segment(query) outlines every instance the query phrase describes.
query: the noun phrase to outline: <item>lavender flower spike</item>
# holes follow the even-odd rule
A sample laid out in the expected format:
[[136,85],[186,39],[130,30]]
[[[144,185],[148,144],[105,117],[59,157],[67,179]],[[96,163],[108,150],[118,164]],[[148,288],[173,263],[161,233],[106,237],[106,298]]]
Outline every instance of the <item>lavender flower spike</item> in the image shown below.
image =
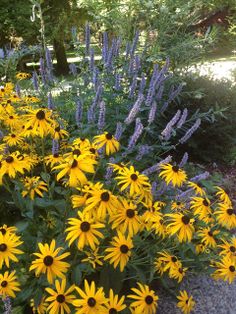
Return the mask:
[[142,74],[141,80],[139,86],[139,92],[137,93],[142,94],[144,93],[144,91],[146,84],[146,79],[144,74]]
[[90,28],[89,23],[86,23],[85,32],[85,43],[86,47],[85,49],[86,55],[89,55],[90,45]]
[[169,122],[166,126],[165,128],[161,133],[161,134],[164,139],[164,140],[168,141],[170,139],[173,126],[176,124],[179,119],[181,114],[181,110],[178,110],[174,116]]
[[145,155],[149,154],[153,149],[152,147],[146,144],[145,145],[141,145],[138,150],[138,153],[135,159],[138,161],[142,160],[142,157]]
[[35,90],[38,91],[39,87],[38,82],[38,77],[36,72],[34,70],[32,78],[33,85]]
[[48,97],[48,109],[53,110],[54,108],[54,106],[51,92],[49,92]]
[[50,51],[47,47],[45,53],[46,60],[46,64],[49,71],[52,71],[53,69],[53,65]]
[[70,73],[74,76],[78,75],[77,74],[77,68],[75,64],[74,63],[70,63],[69,65]]
[[137,99],[132,108],[128,116],[125,120],[124,122],[128,125],[131,123],[132,123],[139,111],[141,106],[144,99],[144,96],[141,94],[140,94]]
[[210,173],[206,171],[206,172],[200,174],[190,179],[189,180],[193,182],[197,182],[202,180],[206,180],[210,175]]
[[53,140],[52,143],[52,155],[58,154],[59,150],[59,142],[57,140]]
[[130,138],[128,144],[128,151],[132,151],[137,141],[142,133],[144,127],[143,126],[140,119],[138,117],[136,120],[136,124],[134,133],[133,134]]
[[179,167],[181,168],[187,163],[188,159],[188,157],[189,157],[187,152],[185,152],[183,156],[181,162],[180,160]]
[[11,314],[12,312],[12,308],[11,301],[10,297],[6,296],[8,297],[4,298],[2,296],[2,300],[4,305],[4,314]]
[[40,61],[40,66],[39,68],[43,84],[46,85],[46,74],[44,60],[41,56]]
[[119,141],[122,135],[123,131],[123,126],[121,122],[117,122],[117,124],[115,133],[114,137],[117,138],[115,139]]
[[120,73],[116,73],[115,76],[115,84],[114,88],[117,92],[118,91],[121,89],[121,74]]
[[185,135],[178,141],[182,144],[186,142],[193,134],[199,127],[201,123],[201,119],[200,118],[196,120],[194,124],[185,134]]
[[104,101],[101,101],[99,105],[100,108],[98,122],[98,130],[100,131],[104,129],[105,125],[105,120],[106,106]]
[[149,112],[148,122],[149,126],[155,119],[155,117],[157,109],[157,105],[156,101],[153,101],[152,105]]
[[20,87],[18,84],[16,84],[15,89],[17,96],[20,97],[21,96],[21,92]]
[[146,169],[142,172],[142,174],[149,175],[155,172],[159,169],[160,165],[167,163],[169,163],[171,161],[172,157],[173,156],[168,155],[170,156],[167,156],[167,157],[156,164]]
[[77,100],[77,105],[76,109],[75,118],[77,126],[80,127],[81,125],[83,110],[83,105],[80,99]]
[[133,78],[130,88],[128,98],[133,98],[135,91],[137,87],[137,75],[134,75]]
[[103,35],[103,40],[102,55],[103,63],[106,63],[107,62],[108,54],[108,49],[109,51],[108,44],[108,37],[107,32],[104,32]]
[[185,123],[188,113],[188,109],[186,107],[183,111],[182,115],[179,120],[177,124],[177,128],[181,128],[184,123]]

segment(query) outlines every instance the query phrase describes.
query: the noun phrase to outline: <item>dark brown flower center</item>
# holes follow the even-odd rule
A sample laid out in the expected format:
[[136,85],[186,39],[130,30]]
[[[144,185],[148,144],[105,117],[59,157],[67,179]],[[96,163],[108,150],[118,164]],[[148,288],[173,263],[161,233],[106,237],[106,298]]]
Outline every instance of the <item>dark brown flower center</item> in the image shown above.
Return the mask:
[[9,119],[14,119],[14,117],[13,116],[9,116]]
[[11,134],[11,137],[14,138],[17,136],[15,134]]
[[2,281],[1,285],[4,289],[8,284],[8,283],[5,279],[4,281]]
[[71,165],[71,168],[76,168],[78,164],[77,160],[74,159]]
[[82,153],[81,152],[79,149],[75,149],[74,151],[73,149],[73,154],[77,156],[78,156]]
[[179,273],[182,274],[183,273],[183,269],[181,268],[179,268]]
[[58,158],[60,156],[58,155],[60,154],[57,153],[53,154],[54,159],[55,158]]
[[96,300],[92,297],[90,297],[87,302],[87,303],[90,307],[94,307],[96,304]]
[[43,263],[46,265],[44,266],[51,266],[53,263],[53,257],[49,255],[48,255],[43,259]]
[[93,148],[91,148],[89,149],[92,154],[95,154],[96,152],[97,151]]
[[63,303],[65,300],[65,296],[62,294],[58,294],[60,295],[57,295],[56,299],[58,302],[59,303]]
[[128,253],[129,249],[127,245],[124,244],[120,246],[120,252],[124,254]]
[[210,237],[213,237],[213,232],[211,231],[209,231],[208,234]]
[[190,221],[190,218],[187,216],[183,216],[182,218],[182,222],[186,225],[188,225]]
[[5,243],[1,243],[3,244],[0,244],[0,252],[5,252],[7,249],[7,245]]
[[146,304],[150,305],[150,304],[154,303],[152,302],[154,301],[152,296],[148,295],[149,296],[146,296],[145,300]]
[[45,118],[45,112],[43,110],[39,110],[36,114],[36,118],[39,120],[44,120]]
[[229,268],[229,269],[231,272],[235,272],[235,266],[231,265]]
[[179,167],[177,166],[172,166],[172,170],[177,173],[179,171]]
[[129,218],[133,218],[135,215],[135,211],[132,209],[127,209],[126,212],[126,216]]
[[178,206],[182,203],[178,201],[176,203],[177,207]]
[[204,199],[202,203],[203,203],[204,206],[209,206],[209,204],[208,200]]
[[90,229],[90,223],[86,221],[85,221],[81,223],[80,228],[82,232],[88,232]]
[[227,211],[228,215],[232,215],[234,212],[232,208],[228,208]]
[[109,140],[111,140],[113,136],[112,135],[111,133],[107,133],[106,135],[106,139]]
[[0,233],[1,231],[2,235],[5,235],[7,231],[5,228],[0,228]]
[[55,128],[55,132],[60,132],[60,126],[58,126]]
[[230,248],[229,248],[231,252],[235,253],[236,249],[234,246],[230,246]]
[[114,308],[110,308],[109,310],[109,314],[117,314],[118,313],[116,309]]
[[101,195],[101,200],[105,202],[109,201],[110,197],[109,193],[107,192],[103,192]]
[[12,163],[14,160],[15,159],[11,156],[8,156],[6,159],[7,164],[8,163]]
[[171,257],[172,262],[175,262],[173,263],[177,262],[177,258],[174,256]]
[[139,177],[135,174],[133,174],[130,176],[131,180],[136,181],[138,178]]

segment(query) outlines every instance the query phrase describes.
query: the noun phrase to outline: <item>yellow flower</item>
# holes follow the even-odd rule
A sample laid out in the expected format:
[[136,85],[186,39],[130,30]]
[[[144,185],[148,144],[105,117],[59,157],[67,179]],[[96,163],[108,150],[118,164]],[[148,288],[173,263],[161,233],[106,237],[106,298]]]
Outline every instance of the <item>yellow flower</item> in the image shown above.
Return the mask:
[[9,227],[5,224],[1,226],[0,227],[0,234],[1,232],[3,236],[8,233],[10,234],[11,233],[15,233],[17,230],[18,229],[14,226]]
[[112,223],[112,229],[115,229],[120,231],[124,234],[127,230],[130,236],[132,236],[137,233],[140,229],[140,218],[136,209],[138,207],[130,201],[129,202],[125,199],[123,198],[117,210],[110,216],[109,223]]
[[106,155],[108,155],[113,154],[113,153],[118,151],[120,146],[120,144],[119,143],[111,133],[106,132],[102,134],[94,137],[94,143],[93,141],[94,146],[98,149],[105,147],[105,151]]
[[37,135],[41,137],[45,137],[47,135],[52,132],[52,125],[53,121],[51,118],[52,114],[51,111],[41,108],[42,109],[37,109],[27,110],[30,112],[23,117],[26,120],[25,129],[32,128],[32,134]]
[[205,196],[206,194],[206,193],[203,188],[199,186],[200,185],[195,183],[195,182],[188,181],[187,184],[187,185],[195,191],[195,193],[201,196]]
[[212,213],[211,210],[210,205],[210,201],[208,198],[196,197],[192,197],[191,199],[190,206],[191,204],[190,209],[193,209],[194,211],[194,215],[196,215],[198,216],[200,220],[202,220],[207,223],[208,223]]
[[16,74],[16,78],[19,80],[21,80],[29,78],[31,75],[28,73],[22,72],[20,72]]
[[217,186],[215,188],[219,191],[216,194],[223,203],[228,204],[229,207],[232,207],[232,203],[228,195],[221,187]]
[[151,185],[150,185],[148,177],[142,174],[135,170],[133,166],[129,168],[125,167],[119,174],[120,175],[115,178],[118,182],[118,185],[121,185],[120,190],[123,191],[128,187],[130,196],[132,196],[136,194],[138,195],[142,195],[144,189],[146,188],[150,188]]
[[87,257],[81,260],[81,262],[87,262],[91,264],[94,269],[98,266],[102,266],[103,264],[104,263],[100,260],[104,258],[104,256],[98,254],[98,248],[94,249],[96,250],[90,251],[84,251],[84,253],[85,253]]
[[167,229],[170,235],[173,235],[177,233],[179,241],[182,242],[190,242],[193,236],[194,230],[193,223],[194,219],[191,219],[188,215],[180,213],[176,213],[174,214],[166,214],[167,217],[171,217],[170,218],[172,222],[167,225]]
[[225,244],[218,245],[222,250],[221,249],[220,255],[225,255],[230,258],[232,259],[236,259],[236,237],[232,237],[231,241],[230,242],[223,240],[223,243]]
[[47,184],[43,181],[39,179],[42,179],[38,176],[39,177],[33,176],[35,177],[25,177],[24,180],[23,185],[24,183],[24,189],[21,194],[24,197],[28,195],[29,195],[31,200],[34,200],[35,196],[35,194],[37,194],[41,197],[43,197],[42,191],[48,191],[47,186]]
[[51,168],[52,168],[56,165],[61,164],[64,160],[63,156],[58,153],[55,153],[44,157],[45,164]]
[[37,276],[39,276],[42,272],[43,274],[47,273],[47,279],[50,284],[52,284],[55,277],[58,277],[63,279],[65,277],[64,273],[67,272],[67,271],[70,266],[69,264],[61,260],[65,258],[71,254],[68,252],[62,254],[62,255],[58,256],[58,253],[63,249],[60,247],[56,249],[55,250],[56,244],[54,238],[51,242],[50,247],[47,243],[43,245],[42,243],[38,243],[38,246],[41,253],[32,253],[39,258],[33,261],[31,266],[29,270],[35,270],[36,277]]
[[170,270],[171,268],[175,268],[180,266],[182,265],[180,261],[175,255],[171,254],[166,251],[165,251],[157,253],[160,255],[157,259],[157,261],[162,262],[163,264],[164,271]]
[[162,170],[159,175],[162,179],[163,178],[166,182],[168,186],[171,182],[175,188],[175,186],[180,187],[186,180],[187,176],[184,170],[181,169],[177,166],[173,166],[170,164],[161,164],[160,168],[162,169]]
[[158,297],[153,290],[149,290],[151,289],[146,285],[144,285],[138,282],[137,284],[139,288],[140,289],[135,288],[131,288],[131,290],[136,294],[132,294],[128,295],[128,298],[136,300],[131,303],[130,307],[135,309],[135,313],[150,314],[156,313],[157,307],[157,302],[159,298]]
[[236,213],[235,209],[234,209],[226,203],[220,203],[219,202],[218,207],[215,212],[216,217],[219,224],[228,229],[231,229],[236,227]]
[[96,245],[99,245],[99,241],[98,238],[104,238],[103,234],[99,231],[96,229],[100,229],[105,227],[105,225],[101,223],[94,223],[94,220],[90,218],[88,214],[85,214],[78,211],[78,215],[80,219],[74,218],[70,218],[68,219],[69,223],[71,226],[64,231],[68,232],[66,239],[68,242],[69,240],[69,247],[76,239],[77,241],[77,245],[79,250],[83,250],[84,246],[88,245],[94,250],[96,249]]
[[42,297],[42,298],[39,304],[37,305],[35,304],[34,299],[31,299],[30,301],[30,305],[32,309],[33,314],[45,314],[48,306],[48,304],[49,303],[45,302],[45,297]]
[[64,138],[69,136],[69,133],[65,130],[60,127],[60,125],[55,126],[52,130],[52,136],[54,140],[60,140]]
[[23,142],[23,137],[18,134],[12,133],[6,136],[4,136],[3,140],[8,146],[12,146],[21,145]]
[[176,297],[180,300],[179,301],[177,304],[177,307],[181,309],[181,311],[185,314],[189,314],[191,312],[195,305],[195,301],[194,301],[192,296],[188,296],[187,292],[184,290],[185,291],[180,291],[180,295]]
[[126,308],[126,305],[124,303],[125,297],[123,296],[119,299],[118,295],[114,295],[114,293],[112,289],[110,289],[109,293],[109,297],[107,307],[107,311],[103,313],[106,314],[115,314],[122,311]]
[[12,271],[10,274],[7,270],[4,274],[0,274],[0,295],[1,295],[3,299],[8,296],[14,298],[16,297],[15,292],[16,291],[20,291],[19,285],[20,287],[20,285],[16,279],[15,272],[16,271]]
[[9,260],[13,260],[14,262],[18,262],[16,255],[21,254],[23,254],[24,253],[20,250],[16,248],[24,242],[20,241],[20,237],[17,236],[13,233],[8,232],[4,234],[1,231],[0,233],[0,269],[2,269],[4,262],[6,265],[8,269],[9,267]]
[[72,304],[75,297],[72,293],[75,289],[75,285],[73,285],[69,288],[66,291],[66,279],[62,279],[61,284],[58,279],[55,282],[55,290],[48,288],[45,289],[51,296],[46,299],[47,302],[51,302],[49,306],[47,308],[47,312],[50,314],[64,314],[64,312],[69,313],[71,313],[71,310],[68,304]]
[[19,157],[19,152],[13,152],[3,159],[1,163],[0,173],[2,176],[6,174],[9,175],[10,178],[15,178],[18,172],[19,173],[24,174],[25,170],[30,170],[31,166],[28,162],[28,165],[24,160],[20,160]]
[[131,239],[128,235],[127,239],[122,233],[118,231],[117,237],[116,235],[111,242],[111,247],[109,247],[104,251],[108,253],[105,257],[104,260],[109,260],[109,264],[113,264],[114,268],[117,268],[118,264],[120,264],[120,270],[122,273],[125,267],[128,262],[131,255],[131,249],[133,248],[133,244]]
[[176,211],[176,212],[184,210],[186,206],[186,204],[182,202],[178,201],[173,201],[171,204],[171,210]]
[[172,267],[170,268],[169,273],[169,277],[172,278],[176,279],[178,282],[179,284],[182,281],[186,273],[187,269],[188,268],[183,268],[182,265],[177,265],[179,266]]
[[87,183],[87,179],[85,175],[85,173],[93,173],[95,172],[94,165],[98,163],[87,155],[79,155],[78,157],[70,158],[67,159],[59,165],[55,166],[52,170],[61,170],[57,175],[57,179],[58,181],[62,178],[67,175],[69,176],[68,183],[70,187],[75,187],[83,185]]
[[217,246],[216,240],[215,237],[221,231],[217,230],[214,230],[214,231],[209,227],[205,227],[207,228],[201,228],[197,233],[201,240],[205,245],[206,246],[213,247],[213,248]]
[[213,278],[217,280],[220,279],[227,281],[231,284],[234,280],[236,275],[236,260],[234,259],[230,259],[229,257],[225,256],[224,256],[220,262],[215,262],[212,266],[217,268],[217,269],[212,275]]
[[106,310],[107,299],[105,297],[102,286],[96,292],[96,290],[95,282],[93,280],[90,287],[87,280],[85,280],[84,283],[84,291],[80,288],[79,287],[75,287],[80,296],[80,298],[75,300],[72,304],[77,308],[78,308],[75,314],[101,314],[105,312]]

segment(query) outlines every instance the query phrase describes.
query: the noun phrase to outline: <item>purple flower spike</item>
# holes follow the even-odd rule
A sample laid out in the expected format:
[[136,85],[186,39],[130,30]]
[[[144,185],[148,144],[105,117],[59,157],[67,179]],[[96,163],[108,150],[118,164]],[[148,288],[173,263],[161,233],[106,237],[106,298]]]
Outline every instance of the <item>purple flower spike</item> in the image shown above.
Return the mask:
[[89,23],[86,23],[85,32],[85,45],[86,45],[85,49],[86,55],[89,55],[90,47],[90,28]]
[[119,141],[122,135],[124,128],[123,130],[123,126],[121,122],[117,122],[116,130],[115,133],[114,137]]
[[140,94],[137,99],[132,108],[128,116],[125,120],[124,122],[129,125],[129,124],[133,122],[139,111],[141,106],[144,99],[144,96],[141,94]]
[[169,122],[166,126],[164,130],[161,133],[162,136],[165,141],[168,141],[170,139],[172,132],[173,126],[176,124],[180,117],[181,113],[181,112],[179,109],[174,116]]
[[38,91],[39,87],[38,82],[38,77],[36,72],[34,70],[32,78],[33,85],[35,90]]
[[157,105],[156,101],[153,101],[152,105],[149,112],[148,122],[149,126],[155,119],[157,109]]
[[54,108],[54,106],[51,92],[49,92],[48,97],[48,109],[53,110]]
[[142,124],[140,119],[138,117],[136,120],[136,124],[135,129],[133,134],[130,138],[128,144],[127,150],[130,152],[132,151],[136,144],[136,143],[138,140],[143,131],[143,127],[144,128]]
[[199,127],[201,123],[201,119],[200,118],[196,120],[194,124],[185,134],[185,135],[178,141],[182,144],[186,142],[193,134]]
[[76,123],[79,128],[81,125],[82,118],[83,112],[83,105],[80,99],[78,99],[77,102],[75,117]]
[[101,101],[99,105],[100,108],[98,122],[98,128],[99,132],[104,129],[105,125],[105,120],[106,106],[104,101]]
[[181,168],[187,163],[188,159],[188,157],[189,157],[187,152],[185,152],[183,156],[181,162],[180,160],[179,167]]

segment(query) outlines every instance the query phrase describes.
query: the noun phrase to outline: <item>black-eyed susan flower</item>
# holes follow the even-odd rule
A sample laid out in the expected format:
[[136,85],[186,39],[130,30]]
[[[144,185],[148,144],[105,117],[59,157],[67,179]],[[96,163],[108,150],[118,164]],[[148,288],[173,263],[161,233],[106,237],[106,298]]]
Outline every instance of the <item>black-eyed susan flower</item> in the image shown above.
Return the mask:
[[190,210],[191,208],[194,212],[195,213],[193,214],[198,216],[200,220],[202,220],[207,223],[209,222],[209,218],[212,212],[211,213],[211,208],[210,206],[211,204],[209,199],[205,197],[206,198],[198,197],[192,197],[191,199],[190,206]]
[[58,153],[55,153],[44,157],[45,164],[51,168],[52,168],[57,165],[62,163],[63,161],[64,163],[64,159],[63,156]]
[[87,245],[91,247],[91,249],[95,250],[97,245],[99,245],[99,237],[100,239],[104,237],[102,233],[98,230],[96,229],[101,229],[105,227],[105,225],[101,223],[94,222],[94,218],[93,220],[88,214],[84,213],[82,213],[78,211],[78,213],[79,219],[75,218],[69,218],[67,223],[71,226],[64,231],[68,232],[66,239],[68,242],[69,240],[69,247],[75,241],[77,241],[77,246],[79,250],[83,250],[84,246],[88,246]]
[[109,190],[103,188],[103,186],[101,183],[100,185],[96,184],[91,189],[89,193],[89,196],[86,201],[86,206],[84,209],[85,212],[87,212],[101,220],[104,220],[106,216],[107,212],[111,215],[119,206],[119,202],[116,196],[112,194]]
[[145,211],[143,215],[141,216],[141,220],[143,224],[147,231],[153,230],[151,231],[153,231],[159,236],[163,238],[166,236],[166,227],[164,224],[164,215],[158,210],[148,209],[150,210]]
[[113,290],[111,289],[110,288],[109,294],[108,303],[106,307],[107,311],[103,313],[106,314],[117,314],[119,312],[123,311],[126,307],[125,303],[124,305],[125,298],[123,295],[119,300],[119,296],[114,294]]
[[216,218],[219,224],[228,229],[231,229],[236,227],[236,210],[234,209],[226,203],[218,203],[217,206],[215,213]]
[[93,145],[98,149],[105,148],[105,151],[106,155],[109,155],[114,153],[118,151],[120,147],[120,145],[119,143],[111,133],[106,132],[102,134],[94,137]]
[[109,260],[110,265],[112,263],[115,269],[119,265],[121,273],[124,269],[128,262],[131,255],[131,250],[133,247],[133,243],[129,235],[127,238],[122,234],[119,230],[117,236],[114,237],[111,242],[111,246],[104,250],[107,254],[104,259],[105,260]]
[[32,74],[24,72],[20,72],[16,74],[16,79],[21,80],[26,79],[32,76],[30,75]]
[[56,243],[54,239],[51,242],[50,246],[46,243],[47,244],[38,243],[38,248],[39,246],[40,253],[32,253],[39,258],[33,261],[31,265],[29,271],[33,270],[35,271],[35,275],[38,276],[42,273],[47,275],[47,279],[50,284],[52,284],[55,277],[58,277],[63,279],[65,277],[64,272],[65,274],[70,266],[70,264],[61,260],[65,258],[71,254],[68,252],[66,252],[58,256],[59,252],[64,248],[60,247],[56,249]]
[[184,202],[178,201],[172,201],[171,204],[171,210],[174,211],[179,212],[177,211],[182,211],[186,208],[186,204]]
[[10,135],[4,136],[3,141],[9,146],[13,146],[20,145],[22,144],[24,139],[23,138],[21,135],[13,133],[8,134]]
[[227,281],[231,284],[234,280],[236,276],[236,260],[234,259],[232,259],[226,256],[224,256],[221,261],[217,262],[213,262],[215,263],[212,265],[214,268],[217,268],[213,274],[212,275],[213,278],[217,280],[220,279],[226,281]]
[[194,301],[192,296],[188,296],[188,294],[185,290],[183,291],[179,291],[180,294],[177,297],[177,299],[180,301],[177,303],[177,307],[181,309],[181,311],[185,314],[189,314],[193,309],[195,305],[195,301]]
[[86,138],[82,137],[78,137],[80,138],[76,138],[73,142],[72,144],[73,146],[75,145],[79,145],[81,149],[88,149],[91,145],[90,140]]
[[171,222],[167,225],[167,230],[170,235],[175,235],[176,233],[180,242],[190,242],[193,236],[194,231],[194,227],[193,225],[194,219],[190,218],[189,215],[180,213],[174,213],[172,214],[166,214],[166,216],[170,218]]
[[179,284],[181,282],[186,274],[187,269],[186,267],[182,267],[181,263],[180,265],[174,266],[176,267],[171,267],[169,270],[169,277],[177,280]]
[[226,192],[225,190],[218,186],[215,186],[216,190],[217,188],[216,196],[218,196],[220,200],[224,203],[229,205],[229,207],[232,207],[232,203],[229,196]]
[[16,272],[15,271],[9,272],[7,271],[3,273],[5,274],[0,274],[0,295],[4,298],[8,296],[14,298],[16,297],[15,292],[20,291],[19,285],[20,287],[20,285],[15,275]]
[[57,179],[58,181],[64,177],[64,176],[68,176],[68,183],[70,187],[75,187],[82,186],[87,183],[87,178],[85,174],[86,173],[93,173],[95,172],[94,165],[98,163],[87,155],[80,155],[77,157],[64,159],[66,160],[52,169],[54,170],[60,170],[60,171],[57,175]]
[[48,192],[47,185],[39,176],[35,176],[33,177],[25,177],[23,181],[24,189],[21,194],[22,194],[23,197],[29,196],[31,200],[34,200],[36,194],[40,196],[41,197],[43,197],[43,193],[44,191]]
[[20,117],[19,115],[12,112],[13,113],[8,113],[5,115],[3,115],[3,121],[4,125],[10,128],[11,129],[15,129],[19,127],[20,125]]
[[201,239],[201,240],[206,246],[211,247],[213,248],[217,246],[216,237],[219,233],[221,231],[217,230],[214,230],[209,227],[205,227],[207,228],[201,228],[197,233],[197,234]]
[[29,109],[27,114],[24,117],[25,122],[26,120],[25,126],[26,130],[28,127],[32,128],[32,134],[39,135],[40,137],[44,137],[50,133],[52,132],[52,123],[53,125],[52,115],[51,111],[48,110],[44,108],[39,108],[41,109]]
[[96,250],[86,251],[83,252],[85,253],[87,257],[81,260],[81,262],[86,262],[91,264],[94,269],[98,267],[98,266],[102,266],[103,265],[103,261],[102,261],[104,257],[103,255],[99,255],[98,250],[98,248],[94,249]]
[[142,195],[144,189],[146,188],[150,188],[151,184],[150,186],[149,180],[147,176],[139,173],[139,172],[135,170],[133,166],[130,166],[130,168],[127,167],[123,168],[122,172],[115,178],[118,182],[119,187],[120,185],[120,190],[123,191],[128,188],[130,196],[132,196],[136,194],[138,195]]
[[8,227],[5,223],[4,225],[0,226],[0,234],[1,232],[3,236],[8,233],[15,233],[17,230],[18,229],[14,226],[10,226]]
[[50,302],[50,304],[47,308],[47,312],[50,314],[58,314],[71,313],[71,310],[69,305],[72,304],[74,299],[75,299],[75,295],[71,294],[75,289],[75,285],[73,285],[66,290],[66,279],[62,279],[60,284],[59,280],[55,280],[55,290],[51,289],[53,288],[48,288],[44,289],[51,295],[45,299],[47,300],[45,301]]
[[201,185],[194,182],[188,181],[187,184],[187,186],[194,190],[194,191],[196,195],[205,196],[206,194],[205,190],[200,186]]
[[104,293],[103,288],[101,287],[96,290],[95,282],[93,281],[92,280],[90,287],[87,280],[85,280],[84,283],[84,290],[78,287],[75,287],[75,288],[79,294],[80,298],[77,298],[74,302],[73,300],[73,304],[76,308],[75,314],[92,314],[105,313],[106,309],[107,300]]
[[24,254],[23,253],[20,249],[16,248],[21,245],[24,242],[20,241],[20,237],[15,235],[14,233],[6,232],[5,234],[1,232],[0,233],[0,269],[2,269],[4,262],[8,269],[9,267],[9,261],[11,260],[15,262],[18,262],[18,257],[17,259],[16,255],[20,254]]
[[164,179],[167,184],[173,183],[172,184],[174,187],[176,186],[179,187],[186,181],[187,176],[184,170],[180,169],[178,166],[169,164],[161,164],[160,167],[161,171],[162,170],[159,175],[160,177]]
[[55,125],[57,126],[53,126],[55,127],[51,129],[53,139],[56,140],[60,140],[69,136],[69,133],[65,130],[63,128],[62,129],[60,125]]
[[164,271],[166,271],[172,268],[175,268],[183,265],[182,264],[180,261],[175,255],[171,254],[168,251],[158,252],[159,258],[158,256],[157,260],[162,262],[164,266]]
[[236,259],[236,237],[231,237],[233,238],[229,241],[223,240],[223,244],[217,246],[220,248],[221,248],[220,255],[224,255],[230,258],[231,259]]
[[117,211],[110,215],[110,217],[109,222],[112,223],[112,229],[115,229],[120,231],[123,233],[128,232],[128,233],[131,237],[137,233],[140,229],[140,225],[141,223],[140,218],[138,214],[137,207],[134,203],[123,198],[120,200],[120,204],[117,210]]
[[149,290],[151,289],[146,285],[137,282],[138,288],[131,288],[131,290],[136,294],[131,294],[127,297],[134,300],[130,305],[131,308],[135,309],[135,313],[150,314],[156,313],[157,307],[158,297],[153,290]]
[[16,177],[17,173],[24,174],[25,171],[30,169],[31,167],[31,165],[26,163],[18,158],[19,155],[18,152],[13,152],[4,158],[1,163],[0,173],[3,175],[7,174],[9,177],[14,178]]
[[34,299],[31,299],[30,301],[30,305],[32,309],[33,314],[45,314],[48,306],[48,304],[49,303],[45,302],[46,297],[44,296],[43,296],[39,303],[39,304],[36,305]]

